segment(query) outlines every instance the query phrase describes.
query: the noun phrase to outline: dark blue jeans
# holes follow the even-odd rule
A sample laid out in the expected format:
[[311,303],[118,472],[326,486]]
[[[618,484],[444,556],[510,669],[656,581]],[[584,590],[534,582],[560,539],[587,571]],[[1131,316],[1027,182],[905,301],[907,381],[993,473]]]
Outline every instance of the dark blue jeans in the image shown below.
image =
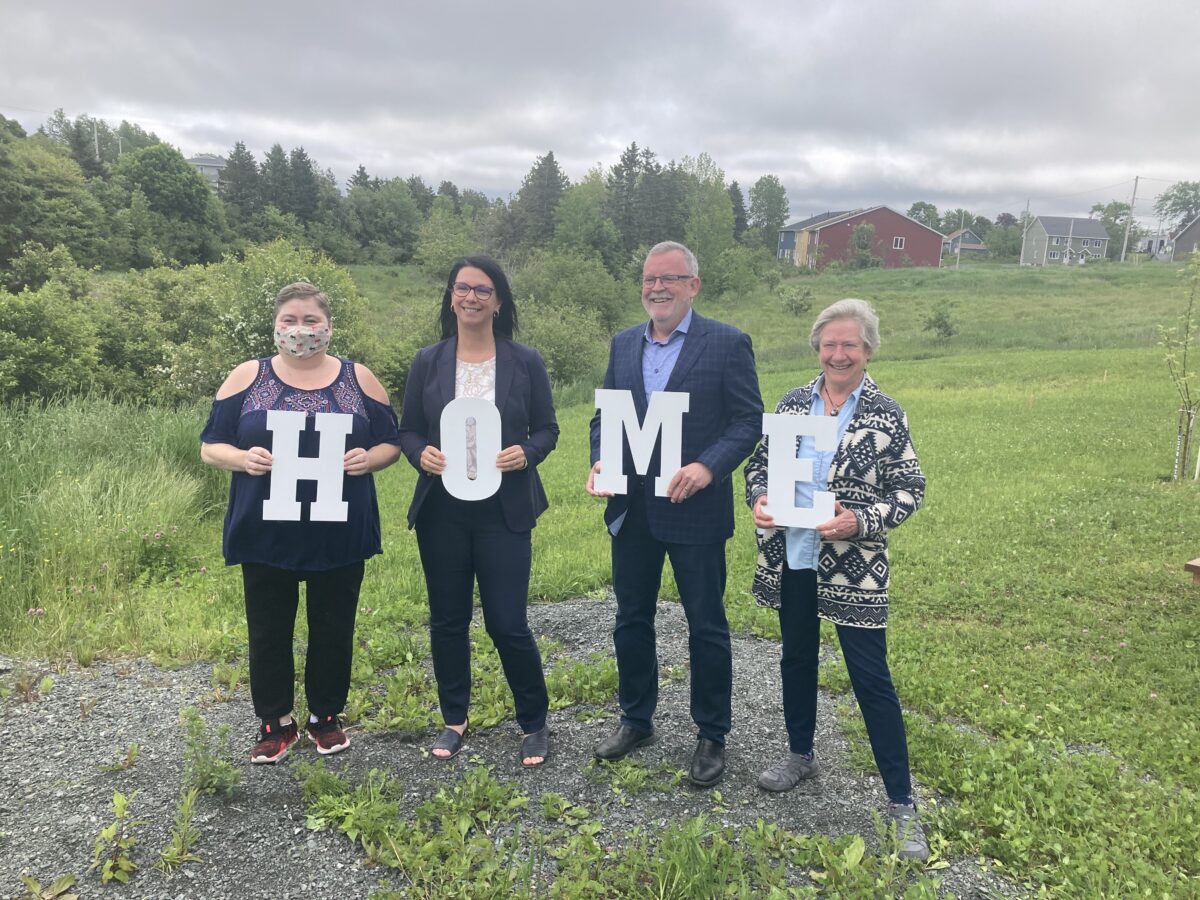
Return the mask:
[[517,722],[526,734],[539,730],[547,723],[548,695],[539,651],[527,621],[528,588],[531,562],[531,532],[513,532],[506,526],[498,496],[479,501],[463,501],[448,495],[439,483],[435,484],[423,503],[415,527],[429,597],[431,648],[442,716],[446,725],[460,725],[467,721],[471,685],[469,628],[472,616],[474,584],[478,582],[485,627],[496,648],[513,697]]
[[732,658],[729,631],[723,603],[726,580],[725,543],[691,545],[660,542],[651,534],[645,512],[644,497],[640,490],[631,495],[627,514],[612,542],[613,585],[617,603],[614,643],[619,675],[619,699],[623,723],[643,731],[650,731],[657,702],[659,668],[656,647],[655,614],[664,563],[669,556],[689,628],[689,652],[691,675],[691,714],[700,736],[723,744],[731,723]]
[[[911,782],[905,730],[899,701],[891,679],[886,657],[886,630],[837,625],[837,633],[853,689],[865,722],[874,757],[890,801],[907,803],[911,797]],[[820,620],[817,615],[816,571],[784,569],[782,584],[782,604],[779,611],[782,639],[781,671],[784,714],[792,753],[807,753],[812,751],[816,722]]]
[[305,666],[305,691],[310,711],[319,717],[340,714],[344,708],[350,683],[356,611],[365,564],[361,562],[323,572],[297,572],[254,563],[242,564],[249,643],[249,668],[251,693],[256,715],[263,720],[276,719],[292,711],[294,687],[293,637],[301,582],[306,582],[306,610],[309,636]]

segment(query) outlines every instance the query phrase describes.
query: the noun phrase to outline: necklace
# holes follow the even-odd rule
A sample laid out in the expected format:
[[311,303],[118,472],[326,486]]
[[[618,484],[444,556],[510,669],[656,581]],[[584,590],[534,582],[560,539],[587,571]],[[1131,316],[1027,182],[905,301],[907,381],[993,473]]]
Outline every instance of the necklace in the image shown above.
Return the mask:
[[842,407],[849,398],[842,399],[841,403],[835,404],[829,391],[826,385],[823,382],[822,389],[829,407],[828,414],[835,416],[839,414]]

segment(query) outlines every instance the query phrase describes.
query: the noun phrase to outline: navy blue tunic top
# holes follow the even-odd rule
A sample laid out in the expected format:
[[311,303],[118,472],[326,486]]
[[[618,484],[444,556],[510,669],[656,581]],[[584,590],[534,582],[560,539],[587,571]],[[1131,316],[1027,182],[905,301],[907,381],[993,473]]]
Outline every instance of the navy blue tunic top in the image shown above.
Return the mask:
[[[263,521],[263,502],[270,496],[271,475],[253,476],[236,470],[232,475],[228,508],[224,525],[223,550],[226,564],[258,563],[295,571],[325,571],[359,562],[382,552],[378,504],[372,475],[343,477],[343,500],[349,504],[347,522],[309,521],[311,503],[316,497],[316,481],[298,480],[295,499],[301,502],[301,521]],[[353,432],[346,436],[346,449],[369,449],[381,443],[399,444],[396,415],[390,405],[375,401],[361,390],[351,361],[343,359],[334,383],[312,391],[286,385],[276,374],[269,358],[259,360],[259,372],[250,387],[225,399],[215,400],[200,441],[207,444],[224,443],[246,450],[256,445],[272,451],[273,433],[265,427],[268,410],[292,410],[306,413],[306,428],[300,435],[299,455],[303,457],[318,456],[320,436],[314,429],[315,413],[344,413],[353,415]]]

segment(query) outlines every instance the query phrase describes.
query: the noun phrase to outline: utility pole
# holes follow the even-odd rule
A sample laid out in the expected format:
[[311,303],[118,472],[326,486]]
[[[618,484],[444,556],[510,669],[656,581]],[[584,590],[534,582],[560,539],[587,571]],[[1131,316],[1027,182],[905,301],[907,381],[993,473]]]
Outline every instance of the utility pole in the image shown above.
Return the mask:
[[1067,247],[1064,253],[1063,262],[1064,265],[1069,264],[1070,260],[1073,237],[1073,228],[1074,218],[1072,217],[1070,222]]
[[1136,202],[1136,196],[1139,178],[1135,175],[1133,190],[1125,228],[1122,249],[1120,257],[1121,262],[1125,261],[1127,247],[1134,207]]
[[963,239],[963,229],[965,213],[965,209],[960,207],[960,225],[956,255],[956,263],[955,268],[958,269],[961,261],[961,247]]
[[1031,198],[1027,198],[1027,202],[1023,219],[1022,241],[1021,245],[1019,265],[1025,265],[1025,242],[1030,223],[1029,209]]

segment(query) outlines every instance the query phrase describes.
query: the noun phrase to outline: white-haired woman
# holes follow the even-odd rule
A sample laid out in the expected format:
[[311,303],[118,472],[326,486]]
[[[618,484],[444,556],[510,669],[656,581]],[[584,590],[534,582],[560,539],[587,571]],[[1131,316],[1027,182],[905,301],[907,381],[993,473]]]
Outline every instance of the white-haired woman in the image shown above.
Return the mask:
[[904,722],[885,656],[889,579],[887,533],[908,519],[920,506],[926,482],[910,438],[906,416],[895,400],[881,392],[865,369],[879,346],[878,318],[866,301],[845,298],[820,312],[812,328],[809,342],[818,355],[821,372],[812,382],[788,392],[778,405],[776,413],[830,417],[837,421],[836,450],[817,450],[814,437],[800,437],[794,450],[798,458],[812,460],[813,480],[796,484],[796,507],[812,507],[814,491],[829,491],[835,495],[834,517],[814,528],[776,527],[767,496],[768,441],[764,438],[746,466],[746,498],[759,531],[759,556],[752,589],[758,602],[778,609],[782,636],[781,670],[784,711],[790,754],[760,775],[759,786],[769,791],[787,791],[819,771],[813,747],[821,618],[834,623],[856,698],[863,713],[874,756],[889,798],[888,814],[896,824],[901,856],[925,860],[929,848],[913,800]]

